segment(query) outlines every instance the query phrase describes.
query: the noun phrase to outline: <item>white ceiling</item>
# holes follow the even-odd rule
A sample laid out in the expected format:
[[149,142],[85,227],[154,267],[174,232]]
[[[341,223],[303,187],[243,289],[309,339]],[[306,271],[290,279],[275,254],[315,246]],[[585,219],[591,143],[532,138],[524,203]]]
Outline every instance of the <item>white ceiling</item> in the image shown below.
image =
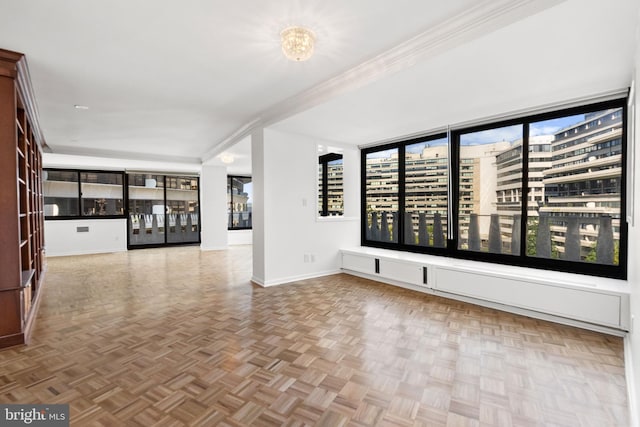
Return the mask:
[[[250,159],[245,135],[255,126],[266,126],[344,143],[362,144],[496,114],[621,88],[631,83],[638,18],[638,0],[457,0],[453,1],[383,0],[230,1],[210,0],[111,0],[105,3],[82,0],[0,0],[0,47],[26,53],[46,142],[54,153],[137,159],[164,160],[196,164],[206,160],[217,162],[216,156],[225,150],[235,155],[234,173],[242,173]],[[292,63],[281,56],[278,31],[291,24],[307,25],[317,33],[316,55],[305,63]],[[89,110],[76,110],[74,104],[87,105]]]

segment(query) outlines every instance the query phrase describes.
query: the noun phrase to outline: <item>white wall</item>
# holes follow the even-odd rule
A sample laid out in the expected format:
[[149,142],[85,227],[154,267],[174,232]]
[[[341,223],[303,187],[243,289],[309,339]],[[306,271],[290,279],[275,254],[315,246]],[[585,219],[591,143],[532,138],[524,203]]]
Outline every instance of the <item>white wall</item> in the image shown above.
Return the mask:
[[[254,259],[264,257],[264,275],[258,277],[254,261],[254,281],[266,286],[333,273],[340,272],[339,248],[359,245],[359,169],[359,151],[355,148],[344,148],[345,218],[317,218],[317,186],[318,144],[335,145],[329,142],[268,129],[264,130],[263,159],[253,153],[253,176],[255,193],[263,193],[263,212],[257,211],[258,199],[254,207]],[[255,248],[256,242],[263,242],[263,248]],[[256,219],[264,222],[263,226],[256,225]]]
[[[631,291],[630,302],[630,310],[633,321],[632,329],[627,337],[627,384],[634,399],[629,405],[632,412],[632,421],[634,426],[640,425],[640,303],[640,267],[638,263],[640,256],[640,128],[640,97],[637,92],[640,81],[640,42],[636,52],[635,89],[635,139],[629,141],[628,155],[635,155],[635,169],[628,174],[633,180],[634,189],[633,200],[634,224],[629,226],[629,247],[628,260],[629,264],[628,277]],[[629,180],[628,185],[632,185],[633,181]],[[636,39],[640,41],[640,36]]]
[[[127,243],[126,237],[127,229],[126,219],[83,219],[81,220],[55,220],[45,221],[45,238],[46,256],[52,256],[103,253],[119,251],[125,251]],[[201,169],[201,164],[176,163],[127,159],[104,158],[48,153],[43,153],[43,167],[48,168],[59,168],[109,170],[120,171],[127,170],[141,170],[193,174],[198,174]],[[77,227],[89,227],[89,232],[77,233]],[[226,199],[226,174],[222,181]],[[206,215],[206,210],[201,212]],[[226,237],[226,225],[224,229]]]
[[[127,251],[126,219],[84,219],[82,220],[55,220],[45,221],[44,232],[46,256],[61,256]],[[78,232],[78,227],[88,227],[88,232]]]
[[200,181],[201,223],[201,249],[206,250],[215,250],[226,249],[228,244],[227,221],[226,206],[227,194],[226,183],[227,173],[225,167],[204,165],[202,169]]
[[235,245],[251,245],[253,242],[253,234],[252,230],[228,230],[228,246]]

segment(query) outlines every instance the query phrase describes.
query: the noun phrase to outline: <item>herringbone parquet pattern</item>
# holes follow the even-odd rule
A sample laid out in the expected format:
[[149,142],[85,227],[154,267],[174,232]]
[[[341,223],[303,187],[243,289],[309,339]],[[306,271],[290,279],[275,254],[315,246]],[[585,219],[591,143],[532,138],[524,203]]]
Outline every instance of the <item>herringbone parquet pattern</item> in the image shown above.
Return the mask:
[[250,247],[234,247],[226,251],[202,252],[196,247],[138,250],[125,253],[49,259],[45,291],[31,345],[0,351],[0,401],[6,403],[70,403],[73,426],[281,426],[626,426],[628,422],[622,339],[523,317],[388,286],[343,274],[264,289],[250,284]]

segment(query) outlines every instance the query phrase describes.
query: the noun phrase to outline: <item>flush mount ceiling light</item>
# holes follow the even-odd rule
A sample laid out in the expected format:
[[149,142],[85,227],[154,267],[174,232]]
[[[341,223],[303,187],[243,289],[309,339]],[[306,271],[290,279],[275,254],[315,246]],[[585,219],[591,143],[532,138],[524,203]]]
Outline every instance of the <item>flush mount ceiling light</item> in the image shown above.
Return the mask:
[[219,157],[221,161],[225,164],[230,164],[234,162],[234,157],[232,154],[224,153],[219,156]]
[[281,33],[281,38],[282,50],[285,56],[289,59],[296,62],[308,60],[313,55],[315,40],[315,36],[313,32],[305,28],[296,26],[285,28]]

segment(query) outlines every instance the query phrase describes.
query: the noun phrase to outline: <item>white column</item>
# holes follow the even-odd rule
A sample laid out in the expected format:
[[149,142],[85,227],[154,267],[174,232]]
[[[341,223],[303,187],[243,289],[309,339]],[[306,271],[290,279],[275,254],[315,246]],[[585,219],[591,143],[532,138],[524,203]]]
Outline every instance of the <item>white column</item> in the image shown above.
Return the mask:
[[200,179],[201,205],[201,250],[221,250],[227,248],[227,208],[226,181],[227,177],[226,168],[219,166],[203,165]]
[[259,128],[252,133],[251,139],[252,172],[253,194],[252,217],[253,255],[253,272],[251,280],[260,285],[264,285],[266,280],[265,263],[265,164],[264,130]]

